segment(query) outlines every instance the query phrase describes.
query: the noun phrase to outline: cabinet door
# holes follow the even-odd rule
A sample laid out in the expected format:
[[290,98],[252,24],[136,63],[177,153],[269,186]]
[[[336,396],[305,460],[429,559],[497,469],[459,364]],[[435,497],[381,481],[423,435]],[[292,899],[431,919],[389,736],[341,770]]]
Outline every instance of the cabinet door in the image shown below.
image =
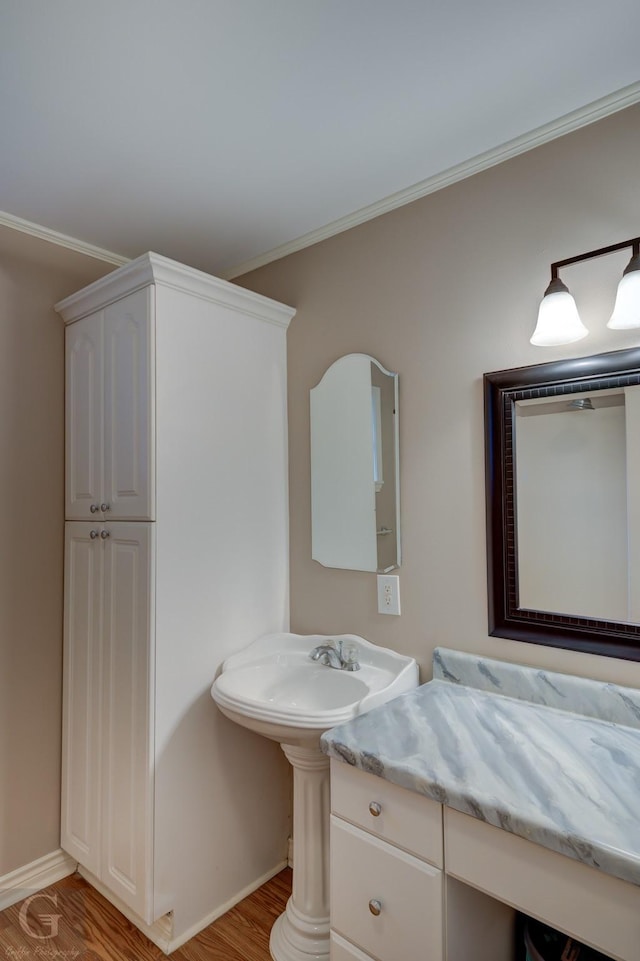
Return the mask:
[[71,522],[65,526],[65,614],[64,619],[63,726],[61,829],[61,846],[90,871],[97,874],[99,870],[100,789],[100,749],[101,741],[99,725],[101,694],[101,665],[102,547],[98,535],[98,524]]
[[100,880],[148,923],[152,922],[153,814],[153,728],[154,654],[152,612],[152,545],[154,524],[102,524],[101,543],[104,548],[104,642],[102,798],[102,852]]
[[65,460],[66,476],[65,515],[67,519],[88,520],[102,502],[103,452],[103,371],[102,348],[102,311],[77,321],[66,328],[66,368],[65,372],[66,390],[66,427]]
[[154,288],[150,286],[135,292],[106,307],[104,311],[104,375],[105,379],[104,452],[104,503],[108,509],[101,515],[106,519],[154,519],[154,453],[153,402],[154,384],[152,303]]

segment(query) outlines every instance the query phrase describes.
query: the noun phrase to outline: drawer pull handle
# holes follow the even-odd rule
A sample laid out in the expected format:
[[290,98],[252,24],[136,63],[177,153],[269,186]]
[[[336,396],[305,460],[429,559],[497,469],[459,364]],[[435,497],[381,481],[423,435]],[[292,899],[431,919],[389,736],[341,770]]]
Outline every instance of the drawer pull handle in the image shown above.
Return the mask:
[[382,906],[380,900],[374,899],[369,901],[369,909],[372,915],[376,916],[376,917],[380,915]]
[[100,507],[96,504],[91,504],[90,507],[90,512],[93,514],[97,513]]
[[369,805],[369,810],[370,814],[374,817],[378,817],[381,813],[382,809],[380,803],[375,801],[371,801]]

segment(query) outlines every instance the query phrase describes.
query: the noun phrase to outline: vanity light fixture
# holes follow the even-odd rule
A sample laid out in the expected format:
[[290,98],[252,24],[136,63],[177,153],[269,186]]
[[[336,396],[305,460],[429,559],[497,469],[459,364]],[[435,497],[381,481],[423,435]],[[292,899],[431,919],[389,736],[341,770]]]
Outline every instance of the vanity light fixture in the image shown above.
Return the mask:
[[559,269],[572,264],[602,256],[628,247],[632,247],[632,256],[619,284],[613,313],[607,325],[611,329],[627,329],[640,327],[640,236],[626,241],[595,250],[551,264],[551,280],[540,305],[536,328],[530,340],[535,346],[553,346],[569,344],[577,341],[588,335],[588,330],[582,323],[573,297],[558,275]]
[[640,239],[636,238],[632,243],[633,253],[630,261],[624,271],[623,276],[619,283],[613,313],[606,326],[613,329],[626,329],[640,327]]

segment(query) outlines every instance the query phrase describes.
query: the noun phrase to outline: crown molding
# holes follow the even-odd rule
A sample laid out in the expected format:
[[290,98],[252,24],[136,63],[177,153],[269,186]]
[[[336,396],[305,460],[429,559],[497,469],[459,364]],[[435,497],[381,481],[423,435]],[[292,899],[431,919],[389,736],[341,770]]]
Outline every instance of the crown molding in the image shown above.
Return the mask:
[[609,95],[468,160],[323,226],[240,264],[224,272],[225,279],[233,279],[385,214],[537,147],[597,121],[640,102],[640,81]]
[[[510,141],[358,210],[222,272],[219,276],[229,281],[259,268],[410,203],[543,144],[572,132],[640,102],[640,82],[637,82]],[[130,259],[123,256],[15,216],[0,210],[0,224],[104,262],[120,267],[131,263]]]
[[284,305],[262,295],[154,253],[146,253],[94,282],[78,292],[58,302],[54,308],[67,324],[97,311],[130,293],[152,284],[178,290],[286,329],[295,313],[295,309]]
[[0,226],[8,227],[37,238],[88,256],[117,266],[121,266],[129,262],[128,258],[96,246],[23,219],[6,212],[0,210]]

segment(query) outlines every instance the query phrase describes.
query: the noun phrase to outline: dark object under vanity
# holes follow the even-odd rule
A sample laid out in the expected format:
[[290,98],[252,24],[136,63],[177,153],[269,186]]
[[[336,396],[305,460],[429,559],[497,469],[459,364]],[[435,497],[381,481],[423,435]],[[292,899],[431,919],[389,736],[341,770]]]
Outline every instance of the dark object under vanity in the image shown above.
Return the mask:
[[518,926],[518,952],[515,961],[612,961],[607,956],[546,925],[525,916],[520,916]]

